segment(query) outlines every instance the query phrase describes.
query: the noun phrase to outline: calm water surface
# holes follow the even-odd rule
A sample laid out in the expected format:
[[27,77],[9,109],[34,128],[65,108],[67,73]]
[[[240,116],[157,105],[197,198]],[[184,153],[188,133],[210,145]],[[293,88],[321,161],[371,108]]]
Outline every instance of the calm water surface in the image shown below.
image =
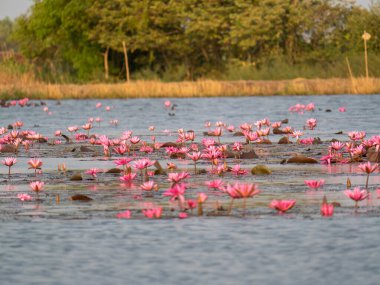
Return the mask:
[[0,237],[1,243],[0,253],[1,259],[0,276],[1,284],[213,284],[379,284],[379,256],[380,248],[378,238],[380,227],[378,218],[363,218],[359,217],[311,220],[279,217],[270,219],[237,219],[231,218],[146,221],[131,220],[127,221],[104,220],[58,221],[8,222],[1,225]]
[[[147,134],[147,128],[151,125],[156,126],[157,133],[166,129],[175,131],[179,128],[192,129],[197,131],[204,130],[203,126],[206,121],[214,122],[219,121],[238,126],[244,122],[252,123],[263,118],[269,118],[272,122],[289,118],[289,125],[300,130],[308,118],[314,118],[318,119],[318,128],[311,133],[322,138],[330,138],[337,131],[349,131],[365,129],[369,135],[378,134],[379,130],[377,113],[380,107],[380,100],[378,96],[370,95],[342,95],[340,96],[285,96],[263,97],[230,98],[169,99],[178,106],[175,111],[175,116],[169,116],[163,105],[164,99],[107,100],[102,100],[103,107],[96,110],[95,105],[100,100],[72,100],[62,101],[62,105],[56,105],[56,101],[46,101],[52,116],[42,111],[42,107],[28,108],[23,111],[19,107],[6,109],[0,109],[0,124],[22,120],[25,124],[25,128],[30,128],[45,135],[52,136],[55,130],[60,129],[67,133],[67,126],[77,125],[81,126],[91,117],[101,117],[103,121],[100,127],[91,131],[118,137],[123,131],[133,130],[135,134]],[[317,109],[314,113],[307,112],[301,115],[288,112],[289,107],[298,103],[307,104],[314,101]],[[115,128],[109,125],[109,120],[119,119],[119,127]],[[342,106],[347,107],[347,113],[339,113],[338,108]],[[105,111],[105,105],[112,108],[110,112]],[[332,112],[325,112],[328,108]],[[342,138],[347,139],[346,135]]]
[[[150,220],[117,220],[108,216],[79,220],[28,218],[17,217],[0,220],[0,285],[15,284],[301,284],[358,284],[380,284],[380,244],[379,240],[380,222],[379,217],[352,214],[327,219],[287,215],[283,216],[270,215],[262,217],[237,218],[213,217],[204,218]],[[40,107],[24,109],[16,108],[0,109],[0,125],[5,125],[17,120],[25,121],[25,126],[50,137],[58,129],[65,130],[68,125],[83,125],[89,117],[102,117],[104,121],[94,132],[117,136],[129,129],[134,130],[136,134],[147,134],[148,125],[156,125],[158,135],[161,130],[193,129],[201,132],[205,121],[222,121],[237,126],[244,122],[252,122],[267,117],[272,121],[289,118],[289,125],[301,129],[307,118],[315,117],[318,121],[318,128],[312,134],[323,139],[339,138],[346,139],[346,135],[333,135],[339,131],[365,130],[370,135],[380,134],[379,122],[380,96],[356,96],[336,96],[225,98],[199,99],[170,99],[178,105],[174,116],[169,116],[163,105],[164,99],[118,100],[103,100],[103,106],[112,106],[111,112],[94,108],[98,100],[64,101],[59,106],[53,101],[48,101],[48,108],[54,113],[49,117]],[[307,104],[313,101],[318,109],[314,113],[292,114],[287,111],[288,107],[297,103]],[[108,121],[118,119],[120,123],[117,128],[109,126]],[[342,105],[348,109],[346,113],[337,112]]]

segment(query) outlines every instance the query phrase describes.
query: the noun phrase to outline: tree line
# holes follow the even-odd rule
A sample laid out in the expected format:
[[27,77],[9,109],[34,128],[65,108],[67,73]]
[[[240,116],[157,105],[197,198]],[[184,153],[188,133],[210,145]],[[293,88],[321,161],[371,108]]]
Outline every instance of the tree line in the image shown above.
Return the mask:
[[[368,9],[357,5],[351,0],[42,0],[36,0],[28,13],[18,18],[13,22],[7,19],[0,22],[0,39],[2,46],[18,50],[39,74],[48,74],[56,79],[65,74],[72,80],[86,81],[103,79],[111,81],[129,79],[193,80],[201,78],[230,79],[263,79],[292,77],[292,71],[297,70],[294,76],[313,74],[319,77],[347,75],[345,58],[352,60],[353,70],[358,63],[357,73],[362,74],[361,58],[363,51],[362,35],[364,31],[372,35],[368,45],[370,63],[380,63],[380,1],[374,2]],[[371,75],[377,76],[377,67],[372,64]]]

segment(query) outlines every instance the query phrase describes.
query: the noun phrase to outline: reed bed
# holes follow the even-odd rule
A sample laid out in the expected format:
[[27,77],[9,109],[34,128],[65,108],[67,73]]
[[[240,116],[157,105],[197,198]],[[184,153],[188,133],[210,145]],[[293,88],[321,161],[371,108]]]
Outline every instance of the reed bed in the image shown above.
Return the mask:
[[169,82],[169,83],[157,81],[133,81],[129,83],[111,83],[75,84],[52,84],[36,81],[27,76],[14,78],[3,78],[0,74],[0,93],[2,99],[6,99],[26,97],[33,99],[77,99],[100,98],[149,98],[172,97],[180,98],[191,97],[212,97],[235,96],[260,96],[283,95],[316,95],[339,94],[380,94],[380,78],[360,78],[344,79],[340,78],[324,79],[302,79],[271,81],[221,81],[205,80],[190,82]]

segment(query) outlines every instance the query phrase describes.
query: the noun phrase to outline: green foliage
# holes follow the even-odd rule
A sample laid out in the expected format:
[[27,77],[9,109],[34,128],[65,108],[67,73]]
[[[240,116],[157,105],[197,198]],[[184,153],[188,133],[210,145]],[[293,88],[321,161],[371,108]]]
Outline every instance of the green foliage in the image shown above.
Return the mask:
[[106,55],[111,81],[124,79],[125,65],[123,51],[123,41],[126,46],[132,79],[160,79],[166,81],[191,80],[199,78],[230,79],[281,79],[299,77],[347,77],[346,57],[350,57],[355,75],[362,75],[362,61],[357,60],[363,51],[363,41],[361,36],[365,30],[372,35],[369,45],[371,75],[377,75],[377,71],[371,63],[378,62],[380,57],[380,2],[376,0],[368,10],[345,0],[42,0],[36,0],[29,14],[18,18],[14,24],[8,20],[0,21],[0,41],[9,42],[10,32],[23,55],[33,63],[38,74],[47,80],[89,81],[98,80],[103,76]]

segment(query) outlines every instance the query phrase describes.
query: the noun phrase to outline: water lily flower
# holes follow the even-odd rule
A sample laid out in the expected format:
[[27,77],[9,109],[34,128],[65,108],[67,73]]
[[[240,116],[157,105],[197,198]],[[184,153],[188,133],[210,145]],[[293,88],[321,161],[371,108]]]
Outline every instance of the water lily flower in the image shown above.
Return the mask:
[[28,160],[28,164],[30,165],[29,169],[34,169],[35,171],[35,175],[37,170],[37,169],[41,169],[41,167],[43,164],[43,162],[39,159],[35,158]]
[[180,212],[178,215],[179,219],[184,219],[188,217],[187,213],[184,212]]
[[8,176],[10,176],[11,172],[11,167],[15,164],[17,163],[17,159],[14,157],[6,157],[1,163],[6,166],[8,167]]
[[43,190],[44,184],[44,182],[38,181],[34,181],[36,182],[31,182],[30,185],[31,189],[37,193],[38,193]]
[[97,173],[103,172],[102,171],[102,170],[95,168],[93,168],[88,170],[84,173],[91,175],[95,178],[97,177]]
[[168,176],[168,181],[172,182],[173,184],[178,183],[185,179],[190,177],[190,174],[186,172],[181,172],[183,173],[169,173]]
[[121,212],[116,214],[116,217],[120,219],[130,219],[131,217],[131,211],[129,210],[125,210],[127,211]]
[[150,218],[154,218],[158,219],[161,218],[162,214],[162,207],[157,207],[159,208],[147,209],[142,211],[145,217]]
[[158,191],[158,185],[153,182],[154,181],[149,181],[145,182],[141,185],[140,186],[141,189],[145,191],[151,191],[153,190]]
[[187,153],[187,156],[194,161],[194,173],[195,175],[197,171],[196,170],[196,162],[200,159],[202,155],[201,156],[201,152],[192,152],[192,154]]
[[234,165],[231,169],[231,172],[235,174],[237,176],[242,175],[246,175],[248,173],[247,170],[242,169],[240,165],[241,164],[236,164],[238,165]]
[[136,178],[137,174],[135,173],[129,173],[122,175],[119,179],[123,182],[128,182],[128,183],[132,181],[132,180]]
[[33,199],[32,198],[30,195],[22,193],[23,194],[18,194],[17,197],[19,199],[23,202],[25,201],[29,201]]
[[369,194],[368,193],[366,190],[361,190],[360,187],[355,187],[354,190],[350,190],[348,189],[344,191],[344,194],[351,199],[355,201],[355,208],[359,207],[358,206],[358,202],[363,200],[367,198]]
[[329,217],[333,215],[334,211],[334,205],[328,203],[326,197],[324,197],[323,200],[320,211],[322,216]]
[[293,208],[296,203],[296,201],[294,200],[272,200],[272,201],[269,206],[271,208],[275,209],[279,211],[279,213],[284,213],[292,208]]
[[304,182],[308,187],[316,190],[324,185],[325,181],[326,180],[321,179],[321,180],[317,181],[319,180],[305,180]]
[[222,189],[222,188],[224,184],[224,183],[221,179],[217,179],[217,180],[206,181],[205,183],[208,188],[218,189]]

